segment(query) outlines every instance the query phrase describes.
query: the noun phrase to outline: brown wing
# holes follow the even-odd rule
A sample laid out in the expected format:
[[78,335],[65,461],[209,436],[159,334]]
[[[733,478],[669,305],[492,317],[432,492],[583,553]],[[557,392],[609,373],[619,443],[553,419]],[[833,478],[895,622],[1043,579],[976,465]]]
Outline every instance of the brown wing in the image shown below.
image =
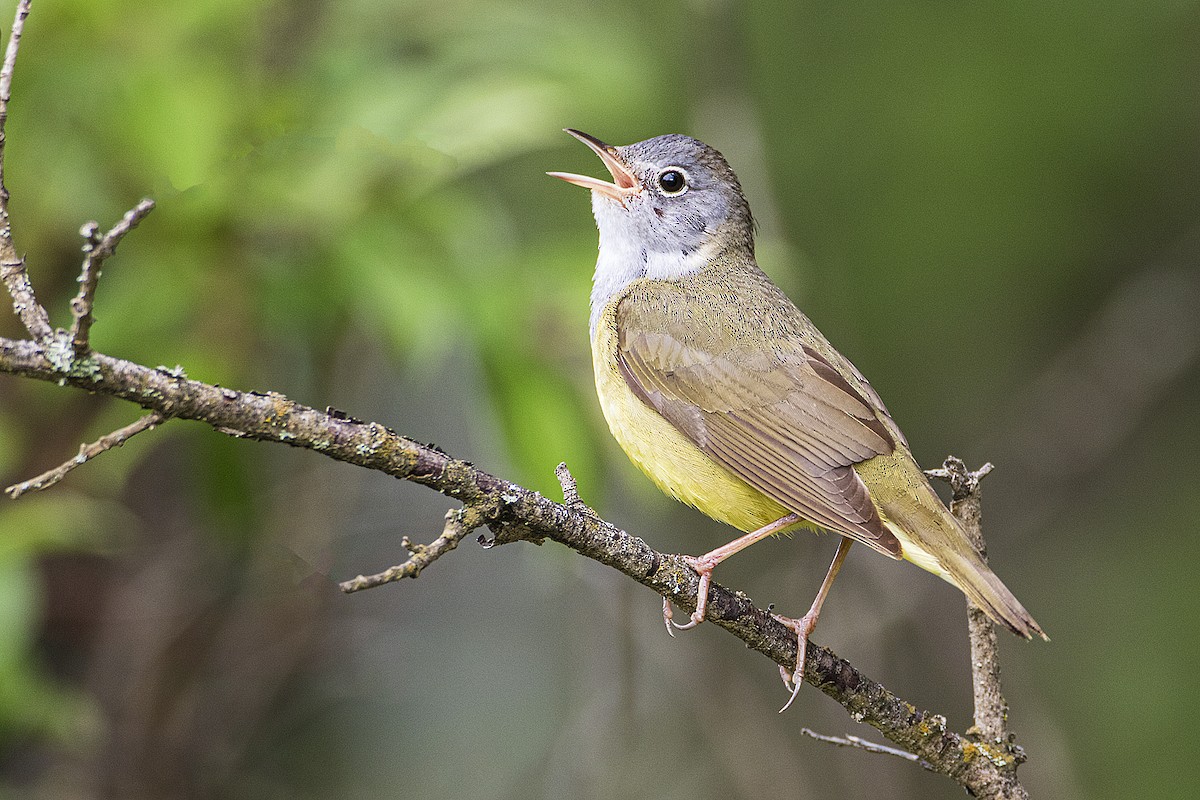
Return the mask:
[[619,345],[617,356],[623,376],[635,394],[661,414],[709,456],[760,491],[811,522],[853,538],[893,557],[900,557],[900,544],[883,524],[865,486],[852,465],[894,451],[895,441],[868,398],[853,387],[822,355],[796,335],[771,338],[768,347],[747,348],[717,344],[733,340],[721,334],[721,319],[707,318],[697,326],[680,324],[672,315],[656,315],[656,330],[650,330],[622,302],[617,314]]

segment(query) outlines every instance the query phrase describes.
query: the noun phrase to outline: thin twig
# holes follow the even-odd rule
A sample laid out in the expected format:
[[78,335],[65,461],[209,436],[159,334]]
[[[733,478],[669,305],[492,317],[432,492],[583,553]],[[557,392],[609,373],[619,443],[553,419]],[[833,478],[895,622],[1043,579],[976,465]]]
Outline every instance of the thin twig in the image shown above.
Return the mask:
[[[928,477],[943,480],[951,486],[953,501],[962,500],[978,493],[981,480],[993,471],[994,465],[988,461],[975,471],[968,471],[963,460],[950,454],[945,460],[942,467],[923,471]],[[982,537],[978,524],[974,529],[967,532],[977,550],[982,548]]]
[[447,512],[442,533],[428,545],[414,544],[405,536],[400,543],[410,554],[410,558],[403,563],[376,574],[367,576],[360,575],[355,578],[339,583],[339,589],[345,593],[352,593],[408,578],[417,578],[423,569],[446,553],[456,548],[460,541],[473,531],[487,522],[485,516],[474,506],[465,507]]
[[[975,729],[984,740],[998,745],[1008,741],[1007,718],[1008,708],[1001,689],[997,637],[995,627],[982,609],[968,601],[968,630],[970,639]],[[981,500],[980,481],[994,469],[992,463],[987,463],[975,471],[968,470],[961,459],[951,456],[945,460],[942,468],[929,471],[930,476],[948,481],[952,490],[951,510],[959,520],[969,539],[986,563],[987,557],[981,529]]]
[[[967,606],[968,630],[971,653],[972,683],[974,706],[974,726],[966,733],[976,738],[982,746],[989,746],[1007,753],[1012,767],[987,788],[987,795],[1002,800],[1028,800],[1028,793],[1016,777],[1015,768],[1025,761],[1024,751],[1014,743],[1008,728],[1008,705],[1002,693],[996,628],[984,611],[968,600]],[[969,471],[962,460],[951,456],[946,459],[941,469],[932,472],[932,476],[946,480],[952,488],[951,510],[986,564],[987,558],[982,534],[980,481],[993,470],[992,464],[986,463],[976,471]]]
[[30,11],[31,0],[20,0],[17,7],[14,21],[6,51],[2,69],[0,69],[0,131],[2,131],[7,117],[7,104],[11,97],[11,88],[16,58],[25,21]]
[[29,14],[31,0],[22,0],[18,4],[0,73],[0,279],[12,297],[14,310],[35,341],[45,343],[54,335],[46,310],[37,300],[26,273],[24,259],[18,255],[13,240],[9,212],[9,193],[5,184],[4,151],[6,140],[6,127],[15,63],[26,18]]
[[5,491],[13,500],[26,493],[45,489],[61,481],[69,472],[106,451],[122,445],[136,434],[152,429],[164,421],[164,416],[155,410],[134,422],[102,437],[93,443],[81,445],[79,452],[75,457],[48,471],[32,479],[7,487]]
[[880,744],[870,742],[859,737],[848,734],[844,737],[831,736],[818,733],[806,727],[802,727],[801,733],[813,739],[840,747],[852,747],[873,753],[891,755],[917,764],[929,771],[938,772],[931,764],[915,755],[906,751]]
[[71,303],[72,314],[74,318],[70,332],[71,345],[76,356],[83,356],[88,352],[90,328],[94,322],[93,309],[95,292],[101,273],[102,262],[114,253],[122,238],[153,210],[155,205],[151,199],[143,199],[103,236],[99,237],[99,224],[93,221],[86,223],[79,231],[85,240],[83,250],[85,256],[78,281],[80,285],[78,293]]
[[560,462],[555,469],[555,474],[563,491],[564,505],[573,506],[582,502],[579,494],[576,480],[565,462]]
[[0,280],[6,287],[13,301],[13,309],[36,342],[43,343],[49,342],[53,335],[48,313],[36,298],[26,273],[24,259],[16,255],[11,239],[11,235],[6,223],[0,223]]
[[570,471],[565,462],[560,462],[555,469],[555,474],[563,491],[564,505],[587,515],[600,519],[599,515],[581,499],[576,480]]

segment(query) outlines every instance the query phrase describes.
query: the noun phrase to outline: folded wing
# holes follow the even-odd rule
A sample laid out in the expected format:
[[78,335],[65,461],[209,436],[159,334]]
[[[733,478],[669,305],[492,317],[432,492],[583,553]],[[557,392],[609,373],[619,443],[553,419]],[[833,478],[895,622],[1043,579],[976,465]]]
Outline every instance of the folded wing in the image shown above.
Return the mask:
[[884,425],[880,415],[887,415],[872,390],[858,391],[815,349],[799,336],[780,335],[749,348],[737,344],[736,337],[720,335],[721,320],[709,318],[700,325],[685,325],[658,314],[651,329],[626,299],[617,310],[619,367],[632,391],[669,421],[707,455],[764,494],[813,523],[862,542],[892,557],[900,557],[900,544],[883,523],[867,488],[852,466],[895,449],[894,426]]

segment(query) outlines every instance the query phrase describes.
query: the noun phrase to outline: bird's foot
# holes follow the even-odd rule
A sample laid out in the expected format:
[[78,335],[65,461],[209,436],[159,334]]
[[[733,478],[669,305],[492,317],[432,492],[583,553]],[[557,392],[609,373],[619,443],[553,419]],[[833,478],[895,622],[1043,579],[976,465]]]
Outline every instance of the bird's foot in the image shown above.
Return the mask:
[[803,682],[803,677],[808,637],[816,626],[823,603],[853,543],[852,539],[842,537],[837,551],[824,580],[808,612],[799,620],[772,614],[776,619],[797,634],[797,661],[794,669],[789,676],[783,667],[779,668],[785,684],[791,693],[791,697],[779,712],[787,710],[795,699]]
[[780,674],[786,687],[791,694],[786,704],[781,708],[779,714],[787,710],[796,698],[803,682],[803,677],[808,637],[815,628],[819,614],[819,609],[812,609],[801,619],[795,619],[773,614],[774,618],[794,632],[797,637],[797,659],[794,669],[790,672],[783,666],[779,666]]
[[669,599],[664,597],[663,608],[663,618],[669,634],[673,636],[673,629],[687,630],[695,627],[703,621],[706,613],[708,593],[711,582],[712,572],[719,560],[713,560],[710,554],[702,557],[680,556],[700,577],[697,595],[696,610],[690,614],[689,622],[682,624],[676,623],[673,619],[673,612]]

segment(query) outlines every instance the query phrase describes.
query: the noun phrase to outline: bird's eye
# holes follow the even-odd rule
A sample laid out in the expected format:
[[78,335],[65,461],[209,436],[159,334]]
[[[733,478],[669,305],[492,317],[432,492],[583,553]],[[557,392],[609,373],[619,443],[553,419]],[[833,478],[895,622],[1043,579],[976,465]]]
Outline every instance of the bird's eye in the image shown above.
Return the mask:
[[687,188],[687,182],[685,173],[681,169],[674,167],[668,167],[659,172],[657,179],[658,184],[663,193],[669,195],[677,195],[683,193]]

